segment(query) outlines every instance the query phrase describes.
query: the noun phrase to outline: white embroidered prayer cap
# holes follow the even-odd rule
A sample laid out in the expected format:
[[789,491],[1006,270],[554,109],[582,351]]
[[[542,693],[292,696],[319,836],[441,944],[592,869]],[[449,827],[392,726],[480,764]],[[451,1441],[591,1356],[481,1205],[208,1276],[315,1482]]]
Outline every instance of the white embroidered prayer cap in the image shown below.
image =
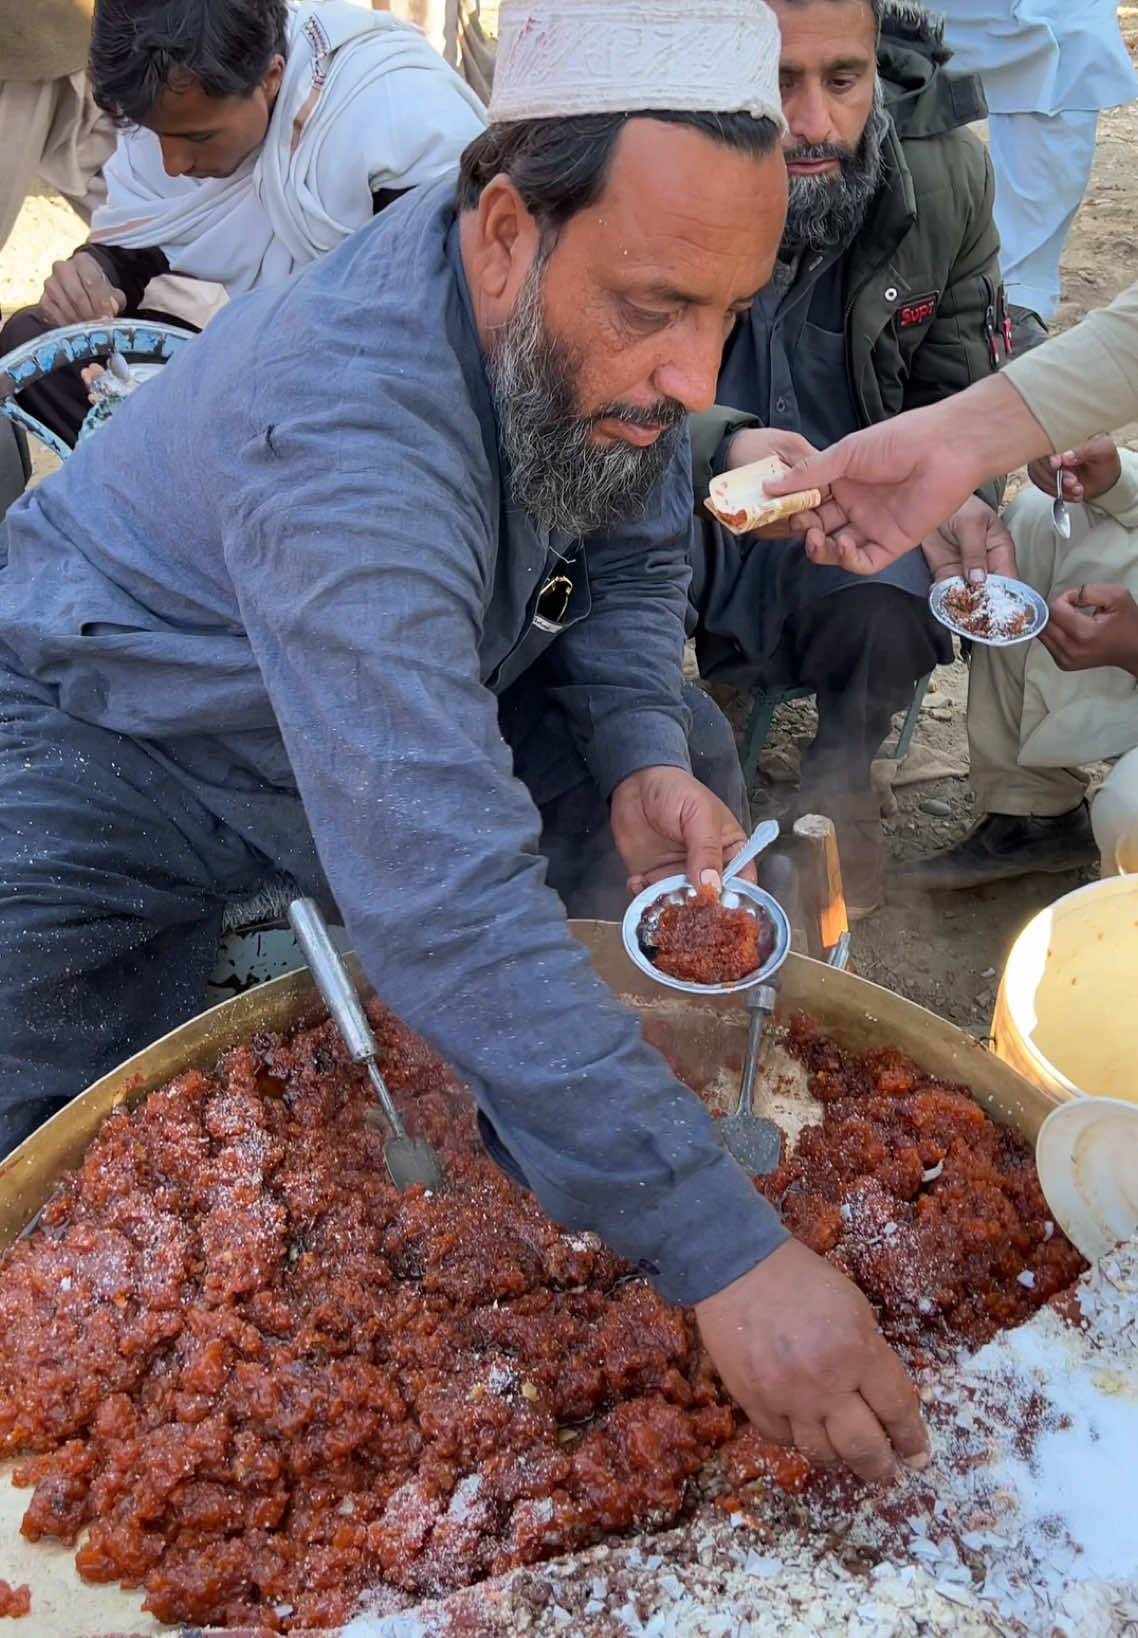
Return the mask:
[[770,119],[785,132],[779,84],[780,34],[774,14],[762,0],[502,0],[499,15],[499,43],[489,114],[491,124],[609,112],[667,111],[743,112]]

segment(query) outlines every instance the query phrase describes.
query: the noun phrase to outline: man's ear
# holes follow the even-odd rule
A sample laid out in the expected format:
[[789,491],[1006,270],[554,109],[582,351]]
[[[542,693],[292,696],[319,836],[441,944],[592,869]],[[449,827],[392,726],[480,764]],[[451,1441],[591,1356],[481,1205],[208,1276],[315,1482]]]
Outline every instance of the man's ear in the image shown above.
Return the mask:
[[271,106],[279,93],[282,82],[285,65],[285,59],[277,53],[272,59],[265,76],[261,83],[261,87]]
[[498,174],[483,188],[477,207],[471,271],[485,299],[494,302],[504,302],[512,306],[540,249],[540,230],[513,183],[505,174]]

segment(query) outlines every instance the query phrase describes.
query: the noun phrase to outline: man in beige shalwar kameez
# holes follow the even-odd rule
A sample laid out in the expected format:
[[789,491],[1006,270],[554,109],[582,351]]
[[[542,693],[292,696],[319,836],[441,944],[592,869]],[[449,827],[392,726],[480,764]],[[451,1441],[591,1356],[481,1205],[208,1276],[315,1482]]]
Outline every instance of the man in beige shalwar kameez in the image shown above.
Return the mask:
[[38,178],[63,195],[86,221],[105,197],[100,170],[116,144],[112,122],[95,107],[85,71],[90,41],[92,0],[0,0],[0,201],[0,246],[5,244],[28,192]]
[[[1107,813],[1120,802],[1130,766],[1114,771],[1092,815],[1088,812],[1086,765],[1138,754],[1138,456],[1104,436],[1062,456],[1044,457],[1030,468],[1034,484],[1012,502],[1004,517],[1013,538],[1019,575],[1049,600],[1053,614],[1044,641],[1004,648],[974,645],[970,663],[968,727],[972,787],[980,822],[954,847],[909,867],[904,877],[930,889],[969,888],[1034,872],[1061,873],[1097,860]],[[1056,465],[1062,460],[1071,522],[1070,540],[1058,536],[1052,519]],[[1114,846],[1102,849],[1104,870],[1113,867]]]

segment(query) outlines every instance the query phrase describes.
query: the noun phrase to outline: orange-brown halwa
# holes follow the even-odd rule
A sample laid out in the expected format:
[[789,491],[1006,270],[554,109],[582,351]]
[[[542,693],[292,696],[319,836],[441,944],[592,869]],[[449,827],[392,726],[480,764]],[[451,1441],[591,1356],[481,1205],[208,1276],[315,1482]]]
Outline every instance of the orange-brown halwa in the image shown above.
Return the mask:
[[669,903],[662,909],[653,941],[656,951],[654,963],[662,972],[685,982],[716,985],[736,982],[757,970],[769,957],[775,944],[774,928],[766,914],[723,905],[714,886],[709,884],[683,903]]
[[[369,1095],[329,1024],[230,1051],[214,1074],[186,1073],[131,1113],[114,1114],[35,1232],[0,1263],[0,1454],[23,1456],[18,1482],[34,1487],[23,1533],[74,1544],[83,1578],[145,1587],[147,1607],[162,1620],[288,1629],[349,1619],[364,1592],[387,1609],[600,1539],[674,1520],[692,1479],[718,1450],[734,1483],[766,1471],[788,1489],[802,1483],[802,1458],[761,1446],[726,1397],[687,1313],[672,1310],[591,1236],[561,1233],[483,1154],[469,1098],[417,1037],[376,1008],[383,1069],[412,1129],[437,1145],[450,1181],[445,1197],[397,1193],[386,1178],[380,1138],[363,1122]],[[764,1188],[783,1201],[789,1225],[863,1281],[891,1335],[924,1347],[944,1338],[975,1340],[1028,1314],[1082,1265],[1047,1223],[1026,1145],[992,1126],[964,1093],[931,1082],[895,1053],[854,1060],[803,1028],[794,1035],[825,1105],[824,1122]]]

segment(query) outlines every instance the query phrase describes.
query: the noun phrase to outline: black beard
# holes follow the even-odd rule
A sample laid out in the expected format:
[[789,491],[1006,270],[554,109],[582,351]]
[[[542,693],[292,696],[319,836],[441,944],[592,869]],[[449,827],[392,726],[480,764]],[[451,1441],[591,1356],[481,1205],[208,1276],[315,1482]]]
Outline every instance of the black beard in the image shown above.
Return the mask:
[[[507,473],[509,499],[541,528],[575,537],[642,513],[649,496],[673,457],[687,413],[677,401],[665,400],[645,411],[615,404],[585,417],[577,412],[575,387],[581,363],[570,347],[547,331],[542,300],[542,267],[538,259],[530,269],[515,308],[488,351],[487,368]],[[601,448],[589,442],[597,423],[604,420],[665,427],[653,444],[642,448],[622,443]]]
[[799,159],[815,160],[838,159],[842,165],[839,175],[790,177],[787,216],[782,245],[786,250],[822,252],[849,245],[861,230],[880,185],[884,167],[882,152],[889,121],[879,89],[867,124],[856,150],[837,144],[798,148],[786,156],[788,160]]

